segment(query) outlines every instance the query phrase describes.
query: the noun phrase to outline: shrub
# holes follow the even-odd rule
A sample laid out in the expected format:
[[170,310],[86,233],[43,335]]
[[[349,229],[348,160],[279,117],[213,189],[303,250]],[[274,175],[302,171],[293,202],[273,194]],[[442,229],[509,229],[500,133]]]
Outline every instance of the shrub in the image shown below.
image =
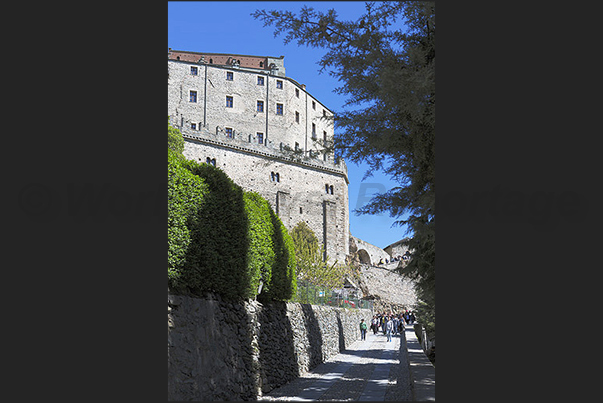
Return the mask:
[[252,298],[256,296],[260,282],[264,281],[261,296],[266,299],[289,300],[295,292],[296,287],[294,246],[289,234],[266,200],[254,192],[245,192],[218,168],[182,158],[176,151],[168,150],[168,280],[171,289],[178,293],[200,295],[205,291],[215,292],[228,299]]
[[190,284],[196,285],[199,281],[198,274],[188,269],[187,253],[191,243],[191,227],[193,227],[208,191],[208,187],[201,178],[181,166],[179,157],[173,152],[169,150],[168,155],[168,280],[171,287],[179,290]]
[[248,265],[249,275],[251,280],[249,297],[256,297],[261,279],[263,283],[262,292],[267,292],[271,286],[271,278],[276,256],[273,243],[274,233],[270,212],[272,211],[268,202],[256,192],[244,192],[245,207],[249,223],[248,238],[249,236]]
[[248,221],[243,198],[243,190],[237,185],[220,169],[208,164],[199,164],[194,161],[186,160],[181,164],[196,175],[202,178],[210,189],[203,205],[198,212],[198,220],[191,234],[191,243],[188,250],[188,259],[189,269],[200,272],[203,280],[200,284],[196,284],[192,291],[196,293],[203,291],[210,291],[215,292],[227,298],[248,297],[251,280],[247,267],[248,257],[247,253],[249,245],[248,234]]
[[275,263],[272,269],[272,277],[270,286],[266,293],[261,299],[289,300],[295,294],[297,285],[295,269],[295,255],[293,242],[288,232],[274,211],[271,208],[270,212],[271,222],[274,229],[273,240],[275,255]]

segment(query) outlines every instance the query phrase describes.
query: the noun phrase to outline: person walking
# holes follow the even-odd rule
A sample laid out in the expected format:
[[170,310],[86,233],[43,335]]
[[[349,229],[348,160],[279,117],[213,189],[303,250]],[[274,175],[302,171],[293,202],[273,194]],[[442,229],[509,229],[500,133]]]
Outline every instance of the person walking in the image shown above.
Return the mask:
[[392,319],[390,318],[388,318],[388,320],[385,326],[386,330],[387,341],[390,342],[391,342],[392,337],[393,323]]
[[362,318],[360,324],[361,340],[366,340],[367,325],[366,324],[363,319]]
[[393,320],[393,331],[394,335],[396,335],[398,334],[399,326],[399,321],[398,317],[394,315]]

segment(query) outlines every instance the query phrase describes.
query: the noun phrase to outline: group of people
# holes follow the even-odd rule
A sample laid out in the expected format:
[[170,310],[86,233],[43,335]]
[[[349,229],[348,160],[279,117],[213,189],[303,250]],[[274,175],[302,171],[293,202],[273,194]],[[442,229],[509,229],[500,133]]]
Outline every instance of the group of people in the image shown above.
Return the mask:
[[[396,335],[404,331],[406,323],[410,325],[415,322],[416,318],[413,312],[409,310],[399,314],[395,314],[390,311],[388,315],[385,311],[374,315],[371,321],[370,328],[376,335],[380,329],[387,337],[387,341],[391,342],[392,334]],[[360,323],[361,340],[366,340],[367,323],[366,325],[363,318]]]
[[399,255],[395,256],[390,259],[385,258],[385,262],[383,258],[382,258],[379,260],[378,265],[389,264],[387,263],[395,262],[403,260],[405,261],[409,259],[410,258],[410,254],[408,251],[403,255]]

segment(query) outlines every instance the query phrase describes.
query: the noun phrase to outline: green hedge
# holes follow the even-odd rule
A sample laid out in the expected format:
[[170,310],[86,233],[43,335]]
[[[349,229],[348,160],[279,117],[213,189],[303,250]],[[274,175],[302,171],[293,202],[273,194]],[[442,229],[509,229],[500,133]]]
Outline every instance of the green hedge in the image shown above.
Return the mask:
[[295,260],[292,240],[279,218],[275,215],[268,202],[257,193],[244,191],[221,170],[208,164],[202,164],[176,157],[175,153],[169,152],[168,205],[169,285],[172,291],[200,296],[205,291],[211,291],[230,299],[255,298],[261,279],[263,283],[261,298],[284,300],[291,298],[295,290]]
[[273,266],[271,284],[263,299],[290,300],[295,293],[297,285],[296,282],[295,259],[294,244],[287,230],[271,208],[270,210],[270,217],[274,232],[272,240],[275,253],[275,265]]
[[208,193],[208,188],[201,177],[193,174],[181,165],[181,156],[169,150],[168,155],[168,280],[173,288],[182,288],[187,284],[196,284],[200,282],[199,273],[185,269],[188,265],[188,251],[191,246],[191,232],[190,228],[194,227],[200,210]]

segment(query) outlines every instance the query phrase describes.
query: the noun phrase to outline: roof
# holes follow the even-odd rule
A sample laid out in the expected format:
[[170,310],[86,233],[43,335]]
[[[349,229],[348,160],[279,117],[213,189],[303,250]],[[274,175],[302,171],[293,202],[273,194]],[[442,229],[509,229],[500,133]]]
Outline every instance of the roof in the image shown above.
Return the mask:
[[168,48],[168,53],[172,52],[183,53],[193,54],[200,55],[205,55],[228,56],[251,57],[263,58],[284,59],[284,56],[282,55],[278,57],[273,56],[255,55],[249,55],[229,53],[223,53],[203,52],[199,52],[179,50]]

